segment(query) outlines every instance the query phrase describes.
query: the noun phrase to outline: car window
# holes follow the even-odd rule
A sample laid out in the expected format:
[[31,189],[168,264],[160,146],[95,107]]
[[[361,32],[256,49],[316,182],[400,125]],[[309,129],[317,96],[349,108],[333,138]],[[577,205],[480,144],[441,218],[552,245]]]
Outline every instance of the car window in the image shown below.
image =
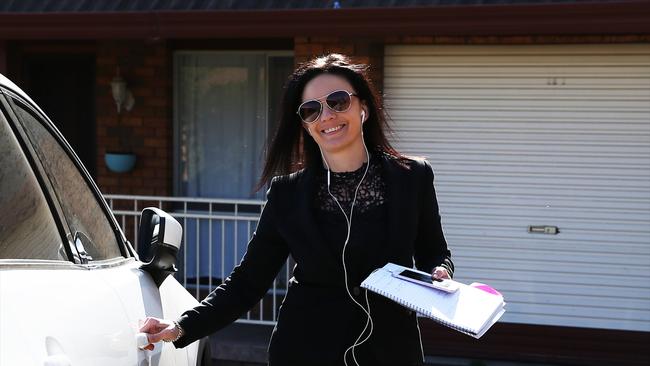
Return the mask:
[[38,119],[19,102],[15,100],[16,112],[23,123],[48,176],[59,200],[71,232],[75,237],[75,243],[81,257],[90,260],[101,260],[115,258],[122,255],[116,236],[109,222],[96,197],[84,179],[82,174],[57,139]]
[[0,110],[0,259],[26,259],[67,260],[64,244],[44,195],[38,182],[21,147]]

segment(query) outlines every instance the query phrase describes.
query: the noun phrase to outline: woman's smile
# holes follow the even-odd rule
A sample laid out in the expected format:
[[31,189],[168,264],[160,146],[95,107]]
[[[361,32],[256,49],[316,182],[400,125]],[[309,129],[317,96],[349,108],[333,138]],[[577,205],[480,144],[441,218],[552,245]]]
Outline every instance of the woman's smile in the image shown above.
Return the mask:
[[327,136],[329,136],[337,133],[343,130],[343,128],[347,126],[346,124],[340,124],[326,129],[322,129],[321,132],[323,134]]

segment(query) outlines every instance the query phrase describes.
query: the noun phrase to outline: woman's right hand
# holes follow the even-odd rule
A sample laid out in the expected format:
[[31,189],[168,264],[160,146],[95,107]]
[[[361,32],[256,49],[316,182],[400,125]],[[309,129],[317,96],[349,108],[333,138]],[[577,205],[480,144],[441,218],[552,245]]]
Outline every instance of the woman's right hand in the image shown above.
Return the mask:
[[180,330],[173,321],[151,317],[147,317],[144,321],[140,329],[140,332],[148,334],[148,340],[149,344],[143,349],[154,350],[154,343],[162,341],[169,342],[177,339],[180,332]]

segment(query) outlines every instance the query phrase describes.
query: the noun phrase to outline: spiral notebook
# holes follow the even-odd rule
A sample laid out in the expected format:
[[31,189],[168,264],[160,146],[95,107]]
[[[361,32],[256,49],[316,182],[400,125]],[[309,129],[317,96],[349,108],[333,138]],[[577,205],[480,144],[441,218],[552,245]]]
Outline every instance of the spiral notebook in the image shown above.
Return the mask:
[[389,262],[387,265],[374,271],[361,283],[362,287],[388,298],[412,310],[441,324],[479,339],[492,325],[498,321],[505,311],[505,303],[503,297],[460,283],[457,291],[453,293],[448,293],[398,278],[394,277],[393,273],[398,273],[406,268]]

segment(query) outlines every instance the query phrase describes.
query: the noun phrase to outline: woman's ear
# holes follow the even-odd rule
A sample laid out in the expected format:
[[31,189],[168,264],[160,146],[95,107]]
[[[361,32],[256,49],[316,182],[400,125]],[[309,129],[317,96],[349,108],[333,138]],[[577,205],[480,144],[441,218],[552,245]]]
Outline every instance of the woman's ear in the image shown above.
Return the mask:
[[362,123],[366,121],[368,119],[369,115],[368,107],[367,107],[365,102],[362,101],[361,104],[361,121]]

